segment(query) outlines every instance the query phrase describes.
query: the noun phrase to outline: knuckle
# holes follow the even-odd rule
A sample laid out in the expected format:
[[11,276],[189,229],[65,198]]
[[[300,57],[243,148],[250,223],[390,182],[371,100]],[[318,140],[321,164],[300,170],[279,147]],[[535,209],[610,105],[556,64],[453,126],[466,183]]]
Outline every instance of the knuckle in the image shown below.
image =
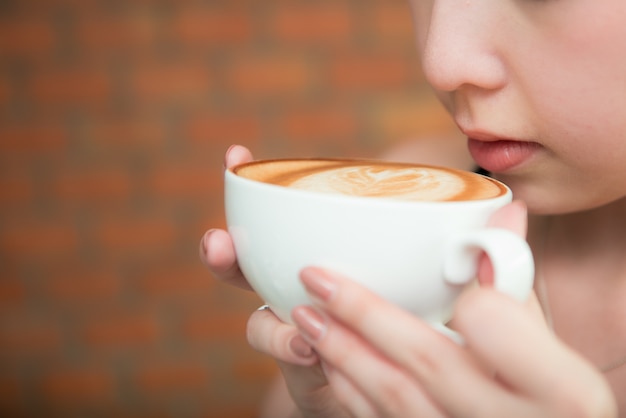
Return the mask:
[[270,356],[279,361],[293,362],[296,357],[290,347],[290,341],[294,336],[298,334],[297,330],[292,326],[282,323],[274,314],[267,310],[255,311],[248,320],[246,330],[246,334],[249,345],[257,351]]
[[447,358],[451,358],[454,353],[446,352],[445,344],[437,344],[436,340],[428,347],[416,346],[411,348],[411,365],[410,369],[411,373],[417,377],[422,381],[426,382],[430,382],[437,379],[444,373],[443,368],[442,361]]
[[350,288],[350,291],[338,291],[335,297],[329,302],[331,310],[339,316],[341,320],[352,325],[355,328],[360,329],[362,325],[370,322],[370,317],[376,312],[370,308],[375,305],[371,292],[361,287]]
[[379,387],[380,399],[384,399],[385,403],[384,412],[385,416],[401,416],[412,409],[415,401],[415,388],[413,383],[402,372],[398,371],[388,376],[379,376]]
[[259,322],[259,316],[261,312],[256,311],[249,318],[247,322],[246,329],[246,337],[249,345],[255,349],[259,351],[263,351],[261,345],[260,345],[258,328]]

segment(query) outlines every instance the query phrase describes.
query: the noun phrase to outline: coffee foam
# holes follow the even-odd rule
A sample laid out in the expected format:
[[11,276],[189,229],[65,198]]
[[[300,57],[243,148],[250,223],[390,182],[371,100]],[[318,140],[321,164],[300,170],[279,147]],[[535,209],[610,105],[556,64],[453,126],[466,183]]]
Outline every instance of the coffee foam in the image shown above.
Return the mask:
[[242,176],[265,182],[287,187],[315,192],[366,197],[389,198],[397,200],[430,201],[480,200],[495,197],[504,194],[504,187],[490,179],[471,173],[451,169],[407,164],[367,161],[335,160],[274,160],[274,161],[252,163],[239,167],[236,172]]

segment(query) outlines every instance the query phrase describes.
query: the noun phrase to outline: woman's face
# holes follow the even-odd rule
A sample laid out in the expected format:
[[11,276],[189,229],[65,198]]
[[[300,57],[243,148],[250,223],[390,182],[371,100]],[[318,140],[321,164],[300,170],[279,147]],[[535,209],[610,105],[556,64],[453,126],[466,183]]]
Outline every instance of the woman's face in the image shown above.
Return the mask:
[[411,0],[416,30],[417,44],[426,77],[460,128],[468,137],[468,146],[477,163],[511,186],[517,198],[525,200],[532,211],[540,213],[559,213],[593,208],[626,196],[626,24],[626,3],[622,0]]

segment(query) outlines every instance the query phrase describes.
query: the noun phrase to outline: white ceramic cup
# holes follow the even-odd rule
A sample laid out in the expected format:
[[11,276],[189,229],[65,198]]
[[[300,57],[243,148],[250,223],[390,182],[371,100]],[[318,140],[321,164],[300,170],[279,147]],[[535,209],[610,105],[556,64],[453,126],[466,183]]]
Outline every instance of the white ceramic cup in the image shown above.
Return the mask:
[[[444,325],[451,317],[454,303],[466,284],[476,277],[479,255],[485,251],[493,264],[495,288],[519,300],[524,300],[532,288],[534,269],[532,254],[525,240],[507,230],[486,227],[489,216],[512,200],[511,191],[500,182],[480,176],[479,181],[491,182],[501,189],[498,196],[474,200],[441,201],[413,201],[324,193],[270,184],[238,175],[239,166],[225,171],[225,205],[228,228],[233,240],[240,267],[252,287],[282,321],[292,323],[290,312],[296,306],[311,303],[299,280],[299,272],[307,266],[317,266],[340,273],[362,284],[388,300],[402,307],[445,331]],[[300,164],[303,160],[273,160],[251,164]],[[319,159],[314,161],[340,161]],[[479,175],[462,172],[470,176]]]

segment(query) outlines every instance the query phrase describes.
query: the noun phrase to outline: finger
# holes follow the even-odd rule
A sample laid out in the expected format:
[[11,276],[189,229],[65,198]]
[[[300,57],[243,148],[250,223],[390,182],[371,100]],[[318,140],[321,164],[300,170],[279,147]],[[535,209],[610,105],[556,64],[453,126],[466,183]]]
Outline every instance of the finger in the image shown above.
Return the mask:
[[252,161],[253,159],[252,153],[245,147],[238,145],[233,145],[225,152],[224,165],[225,168],[229,168],[234,166],[240,164]]
[[241,271],[237,262],[236,255],[230,235],[226,231],[218,229],[213,229],[206,232],[200,241],[199,252],[201,260],[218,279],[222,281],[247,290],[252,290],[246,279]]
[[351,416],[347,412],[337,401],[334,390],[330,385],[326,375],[319,362],[312,366],[302,366],[280,361],[276,361],[279,367],[292,400],[295,402],[300,413],[298,416],[312,416],[340,418],[348,418]]
[[525,203],[519,200],[516,200],[495,212],[488,221],[488,226],[491,227],[502,228],[507,229],[517,234],[522,237],[525,237],[527,232],[527,209]]
[[294,326],[284,323],[269,309],[255,311],[248,320],[247,329],[247,336],[249,344],[258,351],[267,354],[280,361],[302,366],[310,366],[318,363],[318,357],[312,348],[310,344],[305,341]]
[[[488,226],[507,229],[517,234],[521,237],[526,237],[528,228],[528,212],[524,201],[516,200],[497,211],[489,220]],[[487,256],[483,253],[479,261],[478,275],[480,284],[489,286],[493,284],[493,268]],[[541,306],[534,291],[531,293],[526,301],[526,305],[530,312],[544,324],[546,320]],[[453,319],[455,330],[457,320]]]
[[[316,269],[307,269],[301,273],[303,284],[319,305],[335,319],[367,341],[375,350],[408,373],[442,409],[453,416],[487,417],[496,416],[502,411],[525,410],[524,403],[492,379],[492,375],[482,368],[470,352],[405,310],[387,302],[363,287],[341,277]],[[355,362],[349,372],[356,376],[355,381],[368,380],[367,375],[376,377],[377,385],[380,376],[384,376],[385,369],[371,371],[369,360],[360,359],[357,355],[359,347],[344,341],[345,347],[334,341],[341,350],[327,347],[333,337],[333,322],[329,320],[326,333],[320,333],[320,338],[326,342],[313,345],[321,357],[348,374],[346,367]],[[410,383],[392,382],[395,387],[411,387]],[[369,364],[364,372],[362,364]]]
[[374,417],[381,416],[376,411],[374,407],[371,403],[355,386],[349,379],[334,368],[327,365],[327,363],[323,363],[322,368],[335,398],[344,410],[348,416],[362,418]]
[[[526,237],[527,231],[527,209],[524,202],[517,200],[503,207],[494,213],[488,222],[488,227],[508,229],[522,237]],[[487,255],[483,253],[479,259],[478,270],[478,277],[481,285],[493,285],[493,278],[494,274],[492,265]]]
[[606,387],[604,380],[593,368],[577,354],[554,337],[546,327],[523,305],[491,289],[473,289],[459,299],[455,314],[457,327],[464,336],[468,347],[485,363],[491,365],[501,379],[514,390],[525,394],[531,398],[550,400],[569,400],[590,397],[589,389],[602,391]]
[[421,389],[416,381],[412,380],[404,370],[388,360],[368,343],[337,321],[308,306],[299,306],[292,311],[292,316],[300,331],[312,343],[319,356],[332,367],[333,373],[338,373],[352,385],[368,402],[364,404],[359,397],[351,399],[345,394],[340,394],[341,399],[347,409],[356,413],[365,411],[370,404],[382,416],[419,416],[438,417],[443,415]]
[[[452,351],[457,351],[461,348],[445,336],[435,330],[428,324],[395,305],[388,303],[367,289],[339,275],[317,268],[306,268],[301,273],[301,280],[306,290],[315,302],[333,317],[350,327],[376,346],[388,357],[397,359],[401,362],[411,362],[415,353],[407,354],[411,350],[406,347],[388,344],[388,341],[398,341],[398,334],[403,334],[404,341],[409,347],[413,345],[423,345],[436,348],[435,351],[447,354]],[[422,357],[429,368],[439,367],[437,358]]]

